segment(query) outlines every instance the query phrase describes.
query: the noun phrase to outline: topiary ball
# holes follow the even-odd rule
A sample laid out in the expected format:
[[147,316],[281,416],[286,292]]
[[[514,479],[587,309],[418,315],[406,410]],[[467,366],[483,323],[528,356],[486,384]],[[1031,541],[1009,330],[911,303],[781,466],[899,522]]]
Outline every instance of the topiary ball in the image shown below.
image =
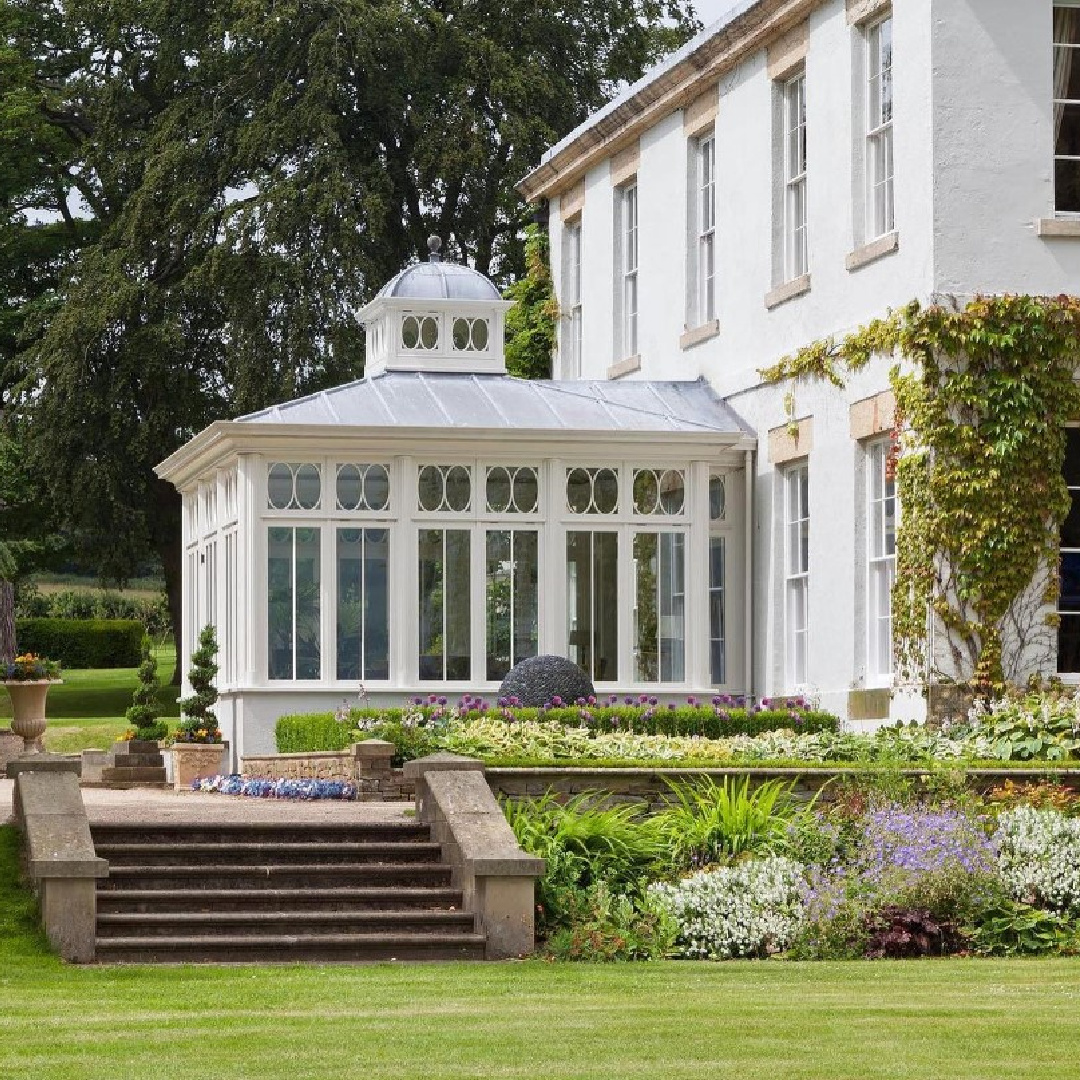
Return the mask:
[[516,699],[516,705],[535,708],[554,703],[557,697],[563,705],[573,705],[579,698],[588,699],[594,695],[594,687],[587,673],[568,658],[555,655],[543,655],[521,661],[506,676],[501,684],[499,694],[500,700]]

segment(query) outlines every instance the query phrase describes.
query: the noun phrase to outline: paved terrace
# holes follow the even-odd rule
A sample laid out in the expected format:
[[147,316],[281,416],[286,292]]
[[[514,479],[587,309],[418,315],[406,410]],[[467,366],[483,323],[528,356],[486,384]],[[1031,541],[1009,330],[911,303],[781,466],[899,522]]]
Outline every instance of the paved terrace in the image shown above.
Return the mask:
[[[236,822],[349,822],[356,823],[412,820],[413,802],[358,802],[325,800],[309,802],[265,799],[188,791],[83,788],[82,793],[90,823],[173,823],[190,821],[205,824]],[[13,780],[0,778],[0,825],[13,822]]]

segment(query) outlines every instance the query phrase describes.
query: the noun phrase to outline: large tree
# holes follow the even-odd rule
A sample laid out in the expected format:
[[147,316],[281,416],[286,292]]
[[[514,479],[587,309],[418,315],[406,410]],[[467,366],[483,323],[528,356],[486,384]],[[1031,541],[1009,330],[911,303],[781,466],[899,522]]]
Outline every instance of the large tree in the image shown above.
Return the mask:
[[[149,553],[162,562],[175,627],[179,624],[180,532],[178,495],[154,477],[151,467],[208,423],[361,374],[363,340],[354,312],[435,233],[449,252],[506,283],[522,273],[521,205],[512,187],[546,148],[694,28],[691,0],[568,0],[557,6],[520,0],[114,0],[0,0],[0,151],[17,144],[31,153],[8,185],[8,212],[0,213],[0,275],[9,343],[3,355],[5,407],[43,492],[104,576],[120,580]],[[29,281],[12,251],[32,241]]]

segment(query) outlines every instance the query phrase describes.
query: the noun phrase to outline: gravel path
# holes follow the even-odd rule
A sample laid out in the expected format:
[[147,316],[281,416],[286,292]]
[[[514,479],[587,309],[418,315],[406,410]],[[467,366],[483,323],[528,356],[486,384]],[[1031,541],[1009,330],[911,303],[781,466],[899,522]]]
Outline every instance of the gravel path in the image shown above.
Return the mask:
[[[136,821],[140,823],[171,822],[209,823],[230,822],[372,822],[411,820],[413,805],[411,801],[392,802],[298,801],[275,800],[188,791],[132,790],[113,790],[101,788],[82,788],[83,797],[91,823],[110,823]],[[11,822],[14,781],[0,778],[0,825]]]

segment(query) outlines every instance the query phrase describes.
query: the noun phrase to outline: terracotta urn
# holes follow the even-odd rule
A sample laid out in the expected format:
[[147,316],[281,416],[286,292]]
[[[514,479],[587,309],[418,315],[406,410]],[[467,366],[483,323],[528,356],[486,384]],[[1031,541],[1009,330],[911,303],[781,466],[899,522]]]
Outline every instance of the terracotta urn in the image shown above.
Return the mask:
[[45,702],[50,686],[60,683],[60,679],[45,679],[41,680],[3,680],[12,703],[13,715],[10,727],[13,733],[24,739],[24,753],[29,754],[38,752],[36,744],[46,729]]

